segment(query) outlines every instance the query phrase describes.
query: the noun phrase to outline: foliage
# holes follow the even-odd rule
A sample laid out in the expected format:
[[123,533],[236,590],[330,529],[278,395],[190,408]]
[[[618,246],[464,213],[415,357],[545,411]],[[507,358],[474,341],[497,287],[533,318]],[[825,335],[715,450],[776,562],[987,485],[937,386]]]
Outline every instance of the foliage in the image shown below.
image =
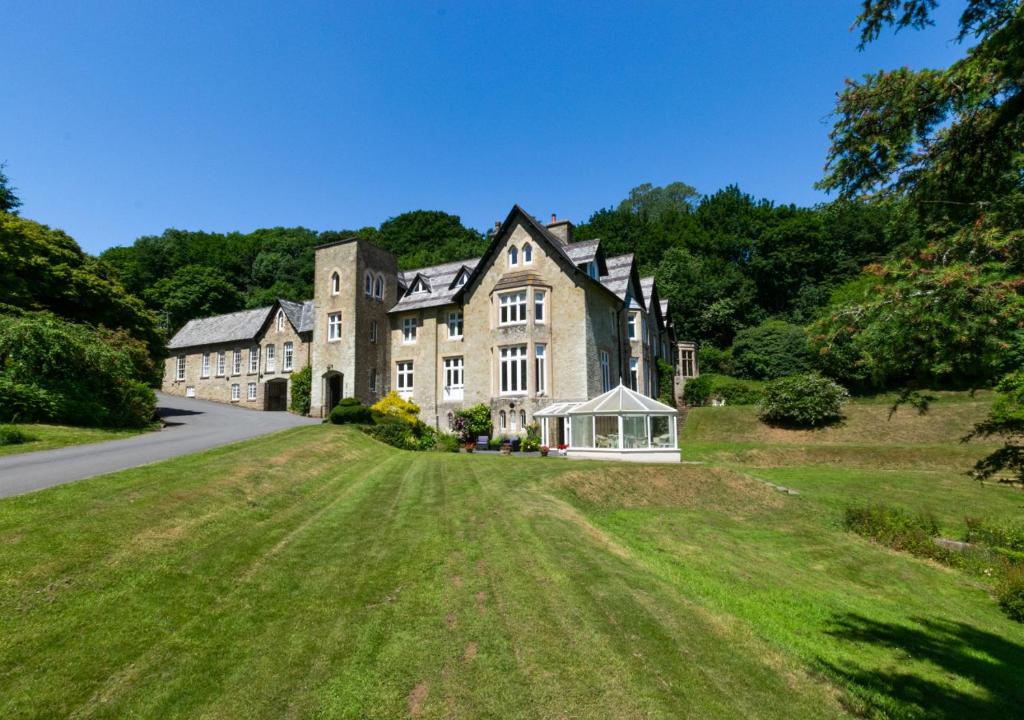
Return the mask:
[[762,420],[768,423],[801,427],[818,427],[837,421],[843,417],[843,406],[848,396],[847,391],[835,382],[816,373],[809,373],[779,378],[770,382],[765,386],[759,413]]
[[17,210],[22,204],[21,200],[15,193],[16,188],[12,187],[5,171],[6,163],[0,162],[0,213],[4,213],[17,214]]
[[703,373],[696,378],[688,379],[684,386],[684,400],[688,405],[697,406],[709,404],[714,398],[724,401],[726,405],[753,405],[760,401],[763,391],[763,383],[710,373]]
[[419,421],[409,423],[399,420],[393,416],[385,416],[385,422],[374,425],[363,427],[362,431],[380,441],[401,449],[415,451],[438,450],[448,452],[457,452],[459,448],[458,442],[453,436],[440,433],[433,427]]
[[987,418],[976,426],[964,439],[998,437],[1004,441],[1004,445],[978,462],[973,469],[974,476],[981,480],[997,477],[1003,482],[1015,482],[1024,483],[1024,370],[1010,374],[1003,378],[996,387],[997,397]]
[[967,529],[963,540],[972,543],[982,543],[994,548],[1003,548],[1019,552],[1024,552],[1024,523],[1020,522],[1012,523],[997,523],[977,517],[966,517],[965,522]]
[[123,330],[132,337],[145,343],[151,357],[162,358],[164,340],[155,317],[138,298],[131,296],[105,265],[87,256],[73,239],[63,232],[8,213],[0,213],[0,303],[26,310],[48,310],[67,319]]
[[1018,565],[1009,568],[1003,580],[997,590],[997,596],[1000,607],[1007,616],[1016,621],[1024,623],[1024,566]]
[[11,425],[0,425],[0,446],[16,445],[29,443],[37,440],[36,436],[17,426]]
[[488,448],[491,450],[498,450],[504,443],[508,441],[507,437],[499,436],[494,436],[489,438],[488,443]]
[[311,365],[306,365],[302,369],[292,373],[291,378],[291,397],[290,410],[303,415],[308,415],[310,411],[312,376],[312,369]]
[[161,279],[144,291],[143,296],[149,306],[155,310],[168,334],[173,334],[192,318],[201,318],[242,309],[244,305],[243,297],[234,285],[218,271],[213,268],[200,265],[188,265],[177,270],[173,276]]
[[458,216],[439,211],[418,210],[401,214],[382,223],[376,231],[365,233],[364,237],[377,245],[394,253],[399,259],[399,266],[404,269],[427,266],[462,259],[481,256],[487,247],[487,241],[480,232],[465,227]]
[[369,424],[373,422],[373,416],[371,409],[361,404],[357,398],[343,398],[339,402],[330,412],[330,419],[333,424]]
[[420,421],[418,417],[420,410],[419,406],[412,401],[403,399],[396,391],[391,391],[385,396],[370,408],[374,413],[399,419],[413,426]]
[[701,373],[728,375],[735,375],[735,367],[732,347],[721,349],[711,344],[707,343],[700,346],[697,353],[698,367]]
[[476,441],[478,437],[491,435],[492,430],[491,411],[488,405],[481,403],[470,407],[459,410],[455,414],[456,427],[461,428],[460,435],[463,442]]
[[657,358],[656,362],[656,366],[659,379],[659,395],[658,400],[669,406],[675,406],[676,402],[674,395],[674,368],[670,363],[661,358]]
[[540,425],[535,422],[530,424],[526,428],[526,435],[521,440],[519,447],[520,451],[527,452],[534,452],[540,449]]
[[404,423],[384,423],[386,424],[371,425],[363,427],[362,431],[374,438],[391,446],[407,450],[416,450],[416,441],[410,426]]
[[52,314],[40,312],[2,318],[0,329],[0,420],[55,421],[73,425],[119,427],[141,427],[153,421],[155,408],[155,395],[138,369],[130,353],[116,341],[117,335],[61,319]]
[[843,521],[844,527],[848,530],[873,539],[897,550],[903,550],[928,557],[939,557],[945,550],[934,543],[932,539],[939,535],[939,528],[935,517],[924,513],[915,515],[900,507],[882,504],[871,504],[864,506],[849,507],[845,509]]
[[810,371],[811,363],[807,333],[802,327],[778,320],[769,320],[757,326],[740,330],[737,334],[732,347],[732,353],[736,374],[743,378],[767,380]]
[[457,435],[448,433],[437,433],[434,449],[441,452],[459,452],[462,447],[463,443]]

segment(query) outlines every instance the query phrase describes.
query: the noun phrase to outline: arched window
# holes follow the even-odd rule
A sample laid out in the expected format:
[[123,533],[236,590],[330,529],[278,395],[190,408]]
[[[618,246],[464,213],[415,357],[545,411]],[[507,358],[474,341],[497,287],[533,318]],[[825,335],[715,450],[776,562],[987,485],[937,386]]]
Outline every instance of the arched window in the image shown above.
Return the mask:
[[526,414],[525,410],[520,410],[520,428],[525,431],[526,429]]
[[382,275],[378,275],[375,282],[375,287],[374,294],[377,300],[383,299],[384,289],[384,280]]
[[453,429],[454,421],[454,416],[452,412],[448,412],[447,415],[447,419],[448,427],[449,429]]
[[499,413],[499,430],[504,431],[507,429],[507,418],[506,413],[503,409]]
[[532,246],[530,243],[526,243],[523,247],[523,264],[532,264]]
[[508,251],[508,261],[510,266],[514,266],[518,265],[518,250],[515,246],[511,246]]
[[338,272],[333,272],[331,276],[331,295],[338,295],[340,292],[340,276]]
[[364,292],[367,297],[372,297],[373,282],[373,278],[372,274],[368,271],[365,275],[364,282]]
[[284,330],[284,323],[285,315],[283,310],[279,310],[276,317],[277,329],[279,332]]

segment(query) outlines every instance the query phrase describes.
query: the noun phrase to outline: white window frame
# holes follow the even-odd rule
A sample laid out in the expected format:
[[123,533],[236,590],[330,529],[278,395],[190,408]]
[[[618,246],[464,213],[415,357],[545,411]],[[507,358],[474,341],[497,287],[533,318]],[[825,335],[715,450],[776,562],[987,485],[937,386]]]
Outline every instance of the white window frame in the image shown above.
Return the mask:
[[499,326],[509,326],[527,324],[527,290],[519,290],[513,292],[499,293]]
[[636,327],[637,318],[638,314],[634,312],[630,312],[627,317],[627,335],[630,340],[637,340]]
[[509,420],[508,418],[509,426],[508,428],[510,433],[517,433],[519,429],[517,423],[517,414],[515,410],[511,410],[509,413]]
[[249,347],[249,374],[259,373],[260,347],[257,345]]
[[634,357],[629,357],[629,387],[635,391],[639,391],[639,377],[638,358]]
[[414,393],[414,362],[411,360],[396,361],[396,389],[400,396],[407,399]]
[[294,346],[293,342],[289,341],[284,343],[283,348],[283,356],[282,371],[292,371],[294,359]]
[[499,393],[504,396],[515,395],[524,395],[528,393],[527,362],[527,345],[512,345],[499,348]]
[[186,356],[183,354],[176,356],[176,380],[181,381],[185,379],[186,369]]
[[216,377],[222,377],[225,375],[226,365],[226,351],[221,350],[217,352],[216,367]]
[[273,344],[267,344],[265,347],[265,373],[272,373],[276,372],[276,346]]
[[418,322],[416,317],[404,317],[402,320],[402,343],[408,345],[416,343]]
[[342,316],[341,312],[336,312],[332,313],[329,313],[327,318],[328,328],[328,342],[337,342],[341,340],[341,330]]
[[278,332],[284,332],[284,326],[285,314],[283,310],[279,308],[276,318],[276,324]]
[[210,378],[210,355],[209,351],[202,354],[201,373],[201,378]]
[[257,382],[249,382],[247,386],[247,401],[255,401],[257,398]]
[[536,324],[542,324],[546,323],[546,298],[547,294],[545,290],[541,290],[535,289],[533,292],[533,304],[534,308],[533,319]]
[[607,393],[611,388],[610,357],[608,352],[604,350],[600,350],[600,358],[602,386],[602,391]]
[[233,350],[232,363],[232,374],[237,376],[241,374],[241,363],[242,353],[240,348]]
[[231,402],[238,402],[240,399],[240,385],[237,383],[233,383],[231,386]]
[[330,293],[332,296],[336,296],[340,294],[340,275],[337,271],[333,271],[331,275],[330,282]]
[[546,352],[546,344],[537,344],[534,346],[535,368],[535,386],[537,395],[544,395],[546,392],[546,367],[547,363]]
[[502,409],[499,413],[499,430],[504,433],[507,429],[507,413]]
[[527,428],[527,418],[526,411],[522,408],[519,412],[519,421],[520,429],[525,432]]
[[443,378],[444,396],[446,401],[461,401],[464,395],[465,365],[463,356],[444,357],[443,364]]
[[462,339],[464,336],[464,316],[461,310],[448,312],[447,325],[449,339]]

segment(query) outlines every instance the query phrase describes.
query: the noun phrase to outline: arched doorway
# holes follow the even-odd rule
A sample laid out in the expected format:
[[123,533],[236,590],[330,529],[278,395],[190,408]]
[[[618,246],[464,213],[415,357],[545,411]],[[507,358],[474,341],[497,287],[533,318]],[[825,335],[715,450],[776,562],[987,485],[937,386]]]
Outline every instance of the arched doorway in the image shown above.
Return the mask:
[[272,411],[283,411],[287,409],[287,380],[282,378],[277,378],[265,382],[265,410]]
[[324,415],[328,414],[342,398],[344,389],[343,374],[336,371],[328,371],[323,376]]

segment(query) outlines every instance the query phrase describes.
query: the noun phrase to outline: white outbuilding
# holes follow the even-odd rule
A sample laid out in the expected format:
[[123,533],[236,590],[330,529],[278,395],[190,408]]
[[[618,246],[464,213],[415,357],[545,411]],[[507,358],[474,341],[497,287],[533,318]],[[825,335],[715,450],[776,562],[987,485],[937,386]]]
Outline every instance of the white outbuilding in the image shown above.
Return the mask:
[[568,458],[621,460],[644,462],[680,462],[677,433],[677,409],[621,385],[587,402],[558,404],[535,413],[535,417],[541,420],[542,438],[546,442],[553,433],[550,423],[556,420],[564,433]]

